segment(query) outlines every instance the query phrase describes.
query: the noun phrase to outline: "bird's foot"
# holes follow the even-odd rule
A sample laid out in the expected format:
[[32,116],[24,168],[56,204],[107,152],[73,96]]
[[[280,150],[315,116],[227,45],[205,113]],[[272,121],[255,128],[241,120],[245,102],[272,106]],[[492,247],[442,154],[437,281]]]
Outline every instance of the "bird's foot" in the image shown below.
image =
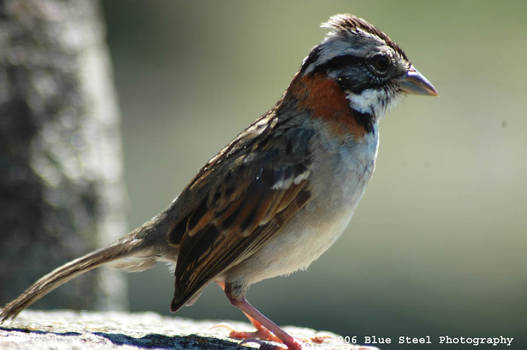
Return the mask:
[[[275,335],[260,324],[255,321],[254,325],[257,330],[252,332],[244,331],[238,331],[234,329],[234,328],[227,324],[220,324],[213,327],[220,327],[228,329],[230,331],[229,336],[231,338],[244,340],[239,344],[250,343],[256,343],[260,344],[259,350],[284,350],[286,346],[287,350],[301,350],[302,348],[301,343],[294,339],[289,344],[285,344]],[[278,343],[283,345],[277,345],[266,343],[267,342],[273,342]]]
[[257,339],[282,343],[282,341],[271,332],[266,329],[262,327],[253,332],[238,331],[231,329],[229,336],[230,338],[241,339]]

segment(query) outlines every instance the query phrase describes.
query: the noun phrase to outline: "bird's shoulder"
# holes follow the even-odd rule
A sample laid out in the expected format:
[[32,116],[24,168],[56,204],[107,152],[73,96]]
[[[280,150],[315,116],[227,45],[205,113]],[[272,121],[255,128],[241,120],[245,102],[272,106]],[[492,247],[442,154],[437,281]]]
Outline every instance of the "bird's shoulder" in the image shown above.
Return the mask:
[[183,236],[193,232],[192,228],[201,215],[206,212],[210,215],[220,212],[228,206],[232,207],[235,200],[246,202],[252,199],[251,193],[257,187],[271,196],[278,190],[283,190],[292,184],[305,180],[310,176],[312,160],[311,140],[316,131],[303,123],[298,123],[298,116],[282,119],[277,116],[278,108],[273,109],[255,121],[244,130],[232,141],[206,163],[171,205],[169,209],[174,227],[170,229],[169,240],[170,244],[179,244]]

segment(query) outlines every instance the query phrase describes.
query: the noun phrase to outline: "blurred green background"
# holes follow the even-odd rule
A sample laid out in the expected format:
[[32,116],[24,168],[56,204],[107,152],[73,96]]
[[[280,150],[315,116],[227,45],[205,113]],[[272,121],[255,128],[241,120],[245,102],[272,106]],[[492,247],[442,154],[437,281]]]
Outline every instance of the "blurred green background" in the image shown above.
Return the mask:
[[[334,331],[343,335],[414,336],[516,336],[513,348],[525,348],[518,338],[526,333],[527,291],[526,255],[527,203],[527,115],[526,110],[527,2],[523,1],[404,1],[103,1],[103,6],[122,116],[126,182],[129,193],[130,228],[134,228],[165,208],[210,157],[278,99],[309,50],[323,38],[325,32],[318,25],[334,13],[351,12],[377,25],[401,45],[414,64],[439,90],[440,98],[409,97],[383,119],[381,127],[381,140],[376,172],[348,230],[330,250],[304,272],[259,283],[250,289],[248,299],[281,326],[290,324]],[[129,275],[131,310],[151,310],[167,314],[174,280],[164,265],[149,272]],[[176,315],[200,319],[244,319],[242,314],[230,305],[218,287],[210,286],[193,307],[183,309]]]

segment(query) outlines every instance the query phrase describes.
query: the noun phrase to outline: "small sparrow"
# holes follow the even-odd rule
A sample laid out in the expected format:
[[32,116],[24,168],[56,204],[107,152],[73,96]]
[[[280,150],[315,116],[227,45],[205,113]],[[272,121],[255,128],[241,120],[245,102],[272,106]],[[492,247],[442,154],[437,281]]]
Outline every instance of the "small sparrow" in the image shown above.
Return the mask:
[[211,282],[217,283],[224,291],[231,304],[240,309],[257,329],[255,333],[231,332],[232,337],[280,341],[289,349],[301,349],[301,343],[284,331],[250,304],[244,296],[250,284],[305,269],[334,243],[347,226],[373,172],[378,148],[378,124],[381,117],[402,95],[411,94],[438,96],[436,89],[411,63],[401,48],[384,33],[361,18],[350,15],[335,15],[322,25],[330,30],[324,40],[310,51],[282,97],[271,110],[255,121],[208,162],[167,209],[109,247],[98,250],[65,264],[41,278],[17,298],[6,305],[0,315],[0,319],[14,318],[22,310],[60,285],[81,274],[107,263],[131,271],[144,271],[160,260],[175,265],[175,291],[170,310],[176,311],[184,305],[191,305]]

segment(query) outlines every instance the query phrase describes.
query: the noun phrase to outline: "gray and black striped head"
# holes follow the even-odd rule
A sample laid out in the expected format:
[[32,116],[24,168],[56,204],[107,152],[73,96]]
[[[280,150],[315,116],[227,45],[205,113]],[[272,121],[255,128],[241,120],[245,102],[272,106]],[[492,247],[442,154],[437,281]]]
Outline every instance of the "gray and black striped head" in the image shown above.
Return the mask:
[[319,74],[324,74],[334,79],[345,92],[351,108],[361,113],[379,117],[403,94],[437,95],[437,91],[429,81],[414,68],[401,48],[384,33],[361,18],[350,15],[335,15],[321,26],[330,30],[325,39],[318,45],[313,48],[302,64],[300,74],[304,76]]

